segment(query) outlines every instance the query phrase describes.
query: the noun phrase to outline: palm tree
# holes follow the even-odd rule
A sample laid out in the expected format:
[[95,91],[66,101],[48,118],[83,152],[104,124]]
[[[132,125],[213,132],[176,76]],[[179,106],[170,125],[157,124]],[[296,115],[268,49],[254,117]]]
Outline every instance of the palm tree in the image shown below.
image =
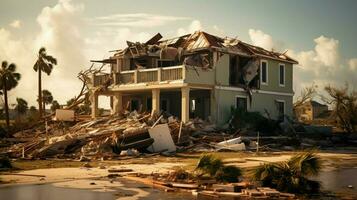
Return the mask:
[[53,100],[53,97],[50,91],[46,90],[43,90],[42,93],[42,98],[43,108],[43,112],[46,112],[45,107],[45,105],[51,104]]
[[5,109],[6,123],[8,129],[9,127],[9,116],[8,99],[7,92],[17,86],[19,79],[20,81],[21,76],[20,74],[16,72],[16,66],[13,62],[9,65],[6,61],[3,61],[1,66],[0,73],[0,89],[1,89],[4,96],[4,105]]
[[41,73],[43,70],[48,76],[52,72],[53,66],[53,65],[57,65],[57,59],[49,55],[47,55],[46,50],[43,46],[39,51],[37,60],[33,67],[33,68],[37,73],[38,71],[38,82],[39,80],[38,88],[38,92],[39,114],[41,118],[42,116],[42,105],[43,107],[42,100]]
[[27,112],[28,108],[28,104],[24,99],[20,98],[16,98],[17,103],[15,107],[15,109],[17,113],[18,122],[21,122],[21,116],[25,114]]
[[311,193],[318,192],[320,187],[320,183],[316,181],[308,179],[309,177],[318,175],[321,169],[321,161],[314,152],[310,151],[311,152],[304,152],[293,156],[290,160],[283,162],[265,164],[253,169],[252,174],[252,178],[257,181],[261,181],[262,185],[278,189],[280,191],[295,193],[302,193],[306,194]]
[[54,100],[53,99],[51,107],[51,111],[53,112],[57,111],[55,110],[60,108],[60,103],[59,105],[58,101]]
[[17,103],[15,107],[16,112],[20,115],[22,115],[26,113],[28,109],[28,103],[26,102],[27,101],[21,98],[16,98]]

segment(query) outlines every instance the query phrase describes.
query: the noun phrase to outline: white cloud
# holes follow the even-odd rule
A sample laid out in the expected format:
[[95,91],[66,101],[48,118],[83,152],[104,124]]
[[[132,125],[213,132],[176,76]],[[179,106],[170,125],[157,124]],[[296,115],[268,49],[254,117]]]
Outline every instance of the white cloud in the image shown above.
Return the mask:
[[195,31],[199,31],[203,29],[203,27],[200,21],[198,20],[193,20],[188,27],[184,28],[179,28],[177,31],[177,35],[179,36],[195,32]]
[[[323,89],[326,85],[331,84],[339,86],[347,82],[352,85],[356,83],[357,79],[356,73],[351,73],[351,71],[357,70],[357,58],[349,59],[346,64],[340,57],[339,41],[333,38],[329,38],[323,35],[313,40],[315,44],[314,49],[301,51],[295,51],[291,49],[288,50],[287,54],[298,61],[298,65],[294,67],[294,88],[296,95],[300,94],[301,89],[314,83],[318,85],[320,93],[324,94]],[[249,35],[251,40],[254,45],[260,46],[268,50],[272,48],[282,51],[285,51],[277,41],[275,41],[271,35],[267,34],[260,30],[249,29]]]
[[18,87],[8,92],[10,101],[10,103],[13,103],[18,95],[21,97],[26,97],[26,99],[36,99],[36,95],[33,92],[34,88],[36,88],[36,83],[33,79],[34,74],[32,72],[32,63],[29,64],[29,62],[32,62],[32,58],[30,54],[29,55],[30,50],[30,46],[28,42],[21,39],[14,39],[10,31],[0,27],[0,62],[7,60],[10,63],[15,63],[17,66],[17,71],[21,73],[22,77],[19,83]]
[[97,17],[93,19],[90,19],[91,23],[95,25],[106,26],[113,26],[134,27],[153,27],[162,26],[170,22],[172,22],[184,20],[188,20],[190,18],[184,17],[159,15],[157,15],[145,13],[131,13],[127,14],[117,14],[105,16]]
[[51,76],[44,75],[44,82],[43,87],[50,90],[55,98],[60,100],[62,104],[71,97],[78,94],[81,84],[79,80],[76,77],[79,71],[86,68],[88,63],[84,52],[85,48],[85,42],[81,31],[85,24],[82,19],[83,19],[82,13],[85,7],[81,4],[75,4],[68,0],[60,0],[55,6],[43,8],[41,12],[37,17],[37,21],[40,26],[41,32],[37,35],[35,44],[36,50],[43,46],[47,48],[47,53],[57,58],[58,62],[58,66],[55,66]]
[[324,36],[321,36],[317,38],[313,41],[316,43],[315,49],[316,53],[316,58],[315,58],[317,61],[322,63],[327,66],[332,67],[337,67],[339,56],[339,41],[334,39],[335,38],[328,38]]
[[[320,36],[314,40],[315,44],[314,50],[310,50],[298,52],[291,50],[288,51],[288,54],[299,61],[299,65],[294,68],[294,83],[296,91],[300,91],[304,86],[311,85],[312,82],[320,86],[320,93],[324,94],[323,88],[329,84],[340,86],[346,83],[355,84],[357,77],[355,73],[352,73],[349,71],[354,70],[355,62],[352,58],[347,64],[340,59],[339,41],[333,38],[328,38],[324,36]],[[357,59],[356,64],[357,66]]]
[[9,25],[14,28],[20,28],[22,24],[20,20],[15,20],[13,21],[9,24]]
[[68,0],[60,0],[54,7],[45,7],[37,17],[37,21],[40,26],[40,33],[22,37],[14,38],[11,32],[5,29],[0,29],[0,60],[5,60],[16,63],[19,71],[22,75],[19,85],[10,93],[10,102],[15,102],[16,97],[21,97],[26,99],[32,105],[36,105],[37,91],[37,76],[32,67],[39,49],[42,46],[46,47],[48,54],[52,55],[58,59],[58,66],[55,66],[50,77],[43,73],[42,85],[43,89],[49,89],[52,93],[54,97],[62,103],[77,94],[82,84],[76,78],[78,72],[85,67],[87,58],[83,55],[84,43],[80,29],[82,24],[80,20],[83,9],[82,5],[73,4]]
[[253,45],[258,46],[264,48],[268,50],[270,50],[274,48],[274,43],[273,38],[269,35],[260,30],[250,29],[249,28],[248,34],[249,32],[250,40],[251,40]]
[[349,68],[351,71],[357,73],[354,71],[357,71],[357,58],[353,58],[348,61]]

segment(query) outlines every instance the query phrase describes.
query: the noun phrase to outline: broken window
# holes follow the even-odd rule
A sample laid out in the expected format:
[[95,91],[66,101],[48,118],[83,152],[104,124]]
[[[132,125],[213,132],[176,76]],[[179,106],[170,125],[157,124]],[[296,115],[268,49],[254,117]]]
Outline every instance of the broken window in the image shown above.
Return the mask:
[[279,84],[280,86],[284,86],[285,84],[285,66],[284,64],[280,64],[279,67]]
[[237,85],[239,83],[239,79],[241,72],[239,72],[239,57],[237,56],[230,56],[229,65],[229,71],[230,69],[229,76],[229,84],[232,85]]
[[245,97],[236,97],[236,108],[241,111],[247,112],[247,98]]
[[141,59],[131,59],[130,62],[130,70],[141,69],[139,68],[143,69],[141,68],[147,68],[148,59],[144,58],[139,58]]
[[268,83],[268,65],[266,61],[262,61],[261,64],[260,75],[261,73],[261,83],[266,84]]
[[276,103],[279,117],[280,116],[286,115],[285,114],[285,102],[281,100],[277,100]]

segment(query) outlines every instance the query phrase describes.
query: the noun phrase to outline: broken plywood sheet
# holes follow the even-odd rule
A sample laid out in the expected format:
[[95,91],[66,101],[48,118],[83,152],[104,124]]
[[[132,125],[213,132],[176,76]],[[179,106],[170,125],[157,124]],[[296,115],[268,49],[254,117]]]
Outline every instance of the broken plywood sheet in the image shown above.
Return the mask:
[[176,151],[176,147],[171,136],[170,130],[167,124],[162,124],[158,125],[153,128],[149,129],[149,133],[150,137],[154,139],[154,140],[153,144],[149,147],[148,146],[148,151],[153,152],[159,152],[167,150],[167,151],[172,152]]
[[57,109],[56,108],[55,116],[55,120],[58,121],[74,121],[74,110]]

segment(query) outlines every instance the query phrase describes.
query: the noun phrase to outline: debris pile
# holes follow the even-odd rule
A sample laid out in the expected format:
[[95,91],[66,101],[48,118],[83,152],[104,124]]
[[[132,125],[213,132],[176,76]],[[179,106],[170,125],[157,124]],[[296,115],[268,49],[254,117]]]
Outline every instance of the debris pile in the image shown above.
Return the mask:
[[298,198],[293,194],[280,192],[273,188],[267,187],[256,187],[253,183],[247,182],[225,183],[220,183],[213,179],[204,179],[198,180],[190,173],[184,170],[180,169],[175,171],[169,172],[166,174],[159,174],[155,173],[148,175],[137,173],[132,173],[125,176],[128,179],[143,183],[151,186],[155,188],[161,189],[167,192],[172,192],[179,191],[190,192],[198,199],[267,199],[283,199],[287,200],[289,199],[293,200]]
[[[160,116],[147,113],[129,112],[127,111],[119,116],[109,116],[93,119],[82,117],[73,122],[53,121],[49,121],[46,123],[40,123],[30,129],[13,134],[15,138],[11,138],[16,144],[1,149],[2,152],[6,152],[10,157],[37,158],[46,158],[50,157],[65,158],[79,158],[83,156],[98,158],[118,156],[123,150],[132,150],[127,152],[123,152],[124,155],[138,155],[132,149],[146,153],[186,151],[214,151],[223,149],[230,150],[245,150],[244,144],[238,139],[228,140],[236,135],[228,134],[218,129],[212,124],[197,118],[186,123],[183,123],[173,116],[167,117]],[[218,143],[227,140],[225,143]]]

